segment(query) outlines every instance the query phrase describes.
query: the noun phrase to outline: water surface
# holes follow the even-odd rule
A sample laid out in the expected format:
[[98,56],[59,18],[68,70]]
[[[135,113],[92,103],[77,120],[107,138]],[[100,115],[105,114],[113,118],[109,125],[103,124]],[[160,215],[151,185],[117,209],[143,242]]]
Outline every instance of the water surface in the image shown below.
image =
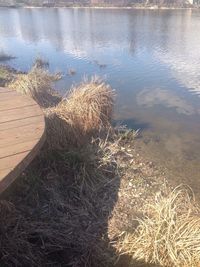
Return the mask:
[[[36,56],[40,56],[50,61],[50,71],[62,71],[65,76],[56,86],[62,93],[74,83],[78,82],[85,76],[90,76],[96,74],[106,79],[117,92],[118,96],[115,111],[115,120],[119,123],[123,123],[135,129],[140,128],[142,137],[138,140],[137,145],[143,155],[149,159],[166,168],[168,177],[177,183],[184,182],[189,183],[200,197],[200,133],[200,16],[200,12],[193,10],[149,10],[91,9],[11,9],[1,8],[0,13],[0,50],[18,57],[8,62],[14,67],[26,71],[30,68]],[[76,69],[76,74],[71,76],[67,74],[69,69]]]

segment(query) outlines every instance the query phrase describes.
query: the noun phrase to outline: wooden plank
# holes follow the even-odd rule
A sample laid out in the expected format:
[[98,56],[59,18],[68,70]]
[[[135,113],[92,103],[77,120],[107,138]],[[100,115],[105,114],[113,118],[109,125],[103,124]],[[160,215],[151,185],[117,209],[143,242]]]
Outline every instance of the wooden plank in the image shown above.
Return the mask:
[[[18,164],[15,168],[11,169],[5,169],[0,171],[0,194],[7,189],[10,184],[21,174],[34,158],[35,157],[42,146],[45,140],[45,134],[44,132],[40,140],[37,144],[31,151],[31,152],[27,154],[27,155],[21,163],[22,164]],[[4,179],[1,179],[1,177],[4,177]]]
[[19,176],[38,153],[45,140],[45,123],[44,116],[42,111],[35,101],[29,97],[21,95],[14,91],[10,90],[6,88],[0,88],[0,194],[7,189],[12,182]]
[[3,179],[8,175],[9,175],[9,173],[13,170],[11,169],[3,169],[5,170],[0,170],[0,181],[2,182]]
[[23,119],[30,117],[37,116],[42,114],[42,111],[40,109],[36,108],[38,106],[31,107],[31,109],[28,105],[28,107],[23,107],[20,109],[16,109],[5,111],[1,111],[0,116],[0,123],[3,123],[16,120]]
[[13,91],[13,90],[8,88],[0,87],[0,93],[5,93]]
[[[0,194],[6,190],[9,186],[12,182],[13,183],[16,178],[17,177],[21,174],[34,158],[35,157],[42,146],[45,140],[45,132],[37,144],[31,151],[32,152],[28,153],[27,154],[21,163],[17,165],[14,169],[5,169],[0,171],[0,187]],[[1,177],[4,177],[4,179],[1,179]],[[3,176],[1,176],[1,175],[5,175]]]
[[34,124],[37,124],[43,120],[44,120],[44,116],[42,115],[37,115],[39,116],[35,116],[22,119],[13,121],[10,121],[5,123],[1,123],[0,126],[0,131],[9,129],[13,129],[17,130],[17,128],[21,128],[19,127],[30,125],[30,126]]
[[39,123],[31,125],[28,125],[20,127],[17,128],[17,131],[13,131],[13,129],[9,129],[1,131],[0,132],[0,149],[1,149],[8,146],[18,144],[24,142],[25,142],[36,139],[39,135],[40,137],[44,131],[44,123],[45,122],[41,121]]
[[[1,171],[7,169],[13,169],[21,162],[23,162],[23,159],[28,155],[30,151],[25,151],[27,152],[23,152],[15,155],[12,155],[9,157],[2,158],[0,161],[1,162],[0,169]],[[18,164],[16,164],[17,162]]]
[[2,92],[0,95],[0,102],[4,101],[8,99],[13,100],[14,98],[18,98],[19,96],[17,92],[15,91],[12,91],[8,92]]
[[17,168],[13,170],[11,169],[7,169],[0,171],[0,177],[3,177],[5,178],[3,179],[0,178],[0,194],[2,194],[16,179],[16,177],[20,175],[20,173],[24,170],[17,169]]
[[[18,143],[13,145],[9,145],[5,147],[0,149],[0,159],[14,155],[24,152],[31,151],[32,148],[36,145],[39,140],[38,138],[34,139],[36,140],[32,139],[28,141],[23,141],[22,143]],[[1,165],[0,167],[1,169]]]
[[36,105],[36,103],[33,103],[32,99],[27,99],[25,102],[23,98],[17,98],[15,101],[14,105],[11,105],[11,103],[10,99],[6,99],[5,101],[1,101],[0,104],[0,111],[9,110],[23,107],[27,106]]

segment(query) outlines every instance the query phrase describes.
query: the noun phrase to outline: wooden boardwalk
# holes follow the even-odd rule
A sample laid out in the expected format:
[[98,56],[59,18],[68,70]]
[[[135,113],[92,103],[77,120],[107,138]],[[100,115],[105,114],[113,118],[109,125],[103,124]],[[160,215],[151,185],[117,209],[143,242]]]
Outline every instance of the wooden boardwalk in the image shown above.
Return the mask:
[[36,155],[43,144],[45,140],[45,125],[44,116],[42,111],[35,101],[34,101],[29,97],[20,94],[12,90],[5,88],[0,88],[0,194],[11,184],[28,165],[33,159]]

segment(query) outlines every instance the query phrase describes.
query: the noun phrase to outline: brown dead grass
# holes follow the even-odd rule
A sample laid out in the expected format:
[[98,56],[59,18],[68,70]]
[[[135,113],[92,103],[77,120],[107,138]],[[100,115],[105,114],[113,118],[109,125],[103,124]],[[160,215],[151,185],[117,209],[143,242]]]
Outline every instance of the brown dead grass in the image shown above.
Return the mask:
[[147,205],[147,212],[145,218],[138,220],[139,226],[133,234],[125,234],[121,240],[119,248],[120,251],[126,254],[131,255],[132,259],[143,260],[148,263],[152,263],[159,264],[159,266],[174,267],[196,267],[200,266],[200,223],[199,208],[194,204],[193,199],[191,201],[191,194],[184,188],[179,187],[170,192],[163,194],[157,195],[154,203]]
[[80,146],[86,143],[93,136],[99,136],[101,132],[107,132],[110,127],[111,129],[111,122],[113,107],[114,92],[112,88],[97,78],[91,78],[93,79],[83,82],[78,86],[72,88],[67,95],[55,108],[46,109],[45,112],[47,120],[47,133],[50,147],[62,147],[72,145]]
[[15,79],[11,82],[10,82],[8,86],[14,90],[15,90],[23,94],[25,94],[31,96],[41,107],[45,108],[50,106],[54,106],[62,99],[56,91],[52,89],[53,76],[51,75],[46,71],[40,68],[32,68],[30,72],[27,74],[21,74],[17,75]]
[[97,77],[94,77],[90,80],[86,80],[76,87],[72,87],[70,91],[63,100],[57,107],[56,111],[64,118],[66,118],[65,113],[65,109],[68,113],[75,114],[72,116],[76,117],[77,122],[76,123],[84,132],[88,132],[92,129],[96,129],[100,130],[102,128],[106,127],[110,127],[110,122],[112,118],[112,114],[114,101],[114,93],[111,87],[107,84],[106,84]]
[[0,266],[66,266],[77,267],[82,266],[101,267],[112,266],[116,258],[115,252],[110,245],[107,236],[107,223],[117,197],[117,193],[119,180],[117,173],[117,168],[112,149],[111,150],[107,141],[98,139],[85,146],[81,149],[49,151],[48,155],[43,153],[33,162],[16,186],[12,195],[9,195],[10,202],[0,203]]

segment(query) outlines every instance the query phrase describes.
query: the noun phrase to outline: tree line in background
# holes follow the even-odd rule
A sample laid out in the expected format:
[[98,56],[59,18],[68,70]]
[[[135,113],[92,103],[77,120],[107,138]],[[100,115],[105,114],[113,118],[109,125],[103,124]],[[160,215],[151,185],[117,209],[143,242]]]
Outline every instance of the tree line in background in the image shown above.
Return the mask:
[[123,7],[146,6],[152,6],[152,5],[160,7],[162,6],[171,7],[187,7],[192,5],[192,4],[196,5],[200,4],[200,0],[0,0],[0,6],[9,6],[14,7],[27,5],[25,6],[44,6],[48,7],[55,6],[63,7],[72,6],[115,6]]

